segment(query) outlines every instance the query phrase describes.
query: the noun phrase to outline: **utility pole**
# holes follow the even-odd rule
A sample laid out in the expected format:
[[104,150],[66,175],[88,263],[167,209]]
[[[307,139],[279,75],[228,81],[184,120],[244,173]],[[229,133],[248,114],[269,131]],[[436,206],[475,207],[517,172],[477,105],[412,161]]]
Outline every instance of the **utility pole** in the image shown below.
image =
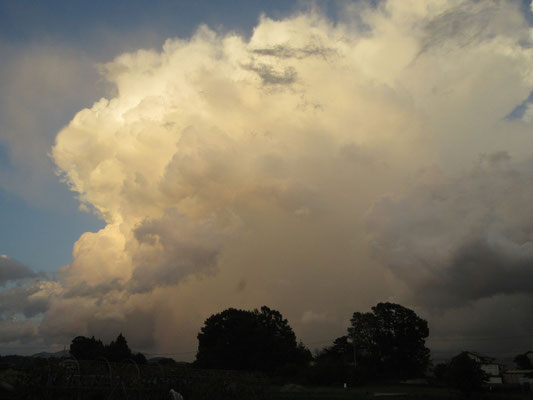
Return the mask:
[[357,366],[356,361],[356,347],[355,338],[352,338],[353,355],[354,359],[354,369]]
[[356,370],[357,366],[356,347],[355,333],[352,338],[353,355],[354,361],[354,382],[357,382],[357,374]]

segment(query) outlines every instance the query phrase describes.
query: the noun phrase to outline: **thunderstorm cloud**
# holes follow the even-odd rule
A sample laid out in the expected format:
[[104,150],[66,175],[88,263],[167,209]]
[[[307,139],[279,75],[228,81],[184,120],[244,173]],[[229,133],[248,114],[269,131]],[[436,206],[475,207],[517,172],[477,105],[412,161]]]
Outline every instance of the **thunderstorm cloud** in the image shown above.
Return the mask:
[[[365,311],[378,301],[391,300],[413,307],[430,321],[438,314],[447,321],[465,321],[467,331],[489,326],[488,306],[503,318],[509,305],[515,306],[517,319],[533,298],[533,210],[531,128],[533,109],[526,101],[533,88],[533,35],[518,1],[406,1],[344,4],[340,20],[334,22],[313,8],[278,21],[262,16],[249,39],[236,33],[218,33],[202,25],[192,37],[168,39],[160,49],[124,53],[99,68],[115,92],[78,112],[58,134],[51,155],[62,178],[85,206],[104,219],[106,226],[96,233],[84,233],[74,245],[72,263],[60,269],[53,284],[32,287],[32,296],[46,299],[34,312],[44,312],[38,335],[59,340],[83,333],[111,337],[120,328],[135,346],[166,351],[195,349],[195,335],[206,317],[227,307],[253,308],[265,304],[281,310],[305,341],[343,334],[352,311]],[[435,324],[436,332],[451,333],[453,322],[446,327]],[[521,330],[533,324],[530,319],[515,328]],[[512,112],[522,106],[522,116]]]

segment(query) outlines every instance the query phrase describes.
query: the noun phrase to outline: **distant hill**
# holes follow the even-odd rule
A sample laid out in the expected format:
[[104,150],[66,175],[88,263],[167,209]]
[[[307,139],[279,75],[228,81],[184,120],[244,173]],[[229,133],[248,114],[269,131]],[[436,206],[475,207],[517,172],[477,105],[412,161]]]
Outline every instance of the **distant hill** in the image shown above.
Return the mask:
[[155,357],[147,359],[148,364],[158,364],[156,363],[165,364],[175,364],[175,360],[171,358],[163,357]]
[[153,357],[147,360],[148,364],[171,365],[173,365],[183,367],[191,366],[191,363],[187,362],[180,361],[176,361],[172,358],[164,357]]
[[32,357],[37,358],[67,358],[71,356],[69,350],[60,350],[62,351],[54,352],[42,352],[32,355]]
[[[147,360],[149,364],[169,365],[182,366],[191,366],[191,363],[187,362],[179,361],[175,361],[174,359],[166,357],[154,357]],[[38,358],[67,358],[71,357],[69,350],[63,350],[56,352],[40,352],[35,354],[29,357]],[[24,356],[15,356],[17,357],[24,358]]]

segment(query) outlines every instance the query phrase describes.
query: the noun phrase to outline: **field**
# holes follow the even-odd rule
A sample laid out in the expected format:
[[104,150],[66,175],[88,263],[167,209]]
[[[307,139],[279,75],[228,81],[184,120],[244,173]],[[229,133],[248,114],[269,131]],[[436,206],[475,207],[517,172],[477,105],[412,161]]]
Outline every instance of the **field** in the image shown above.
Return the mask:
[[[185,400],[351,400],[361,399],[451,400],[464,398],[458,393],[443,387],[405,385],[367,385],[345,389],[341,387],[316,387],[291,384],[273,386],[268,378],[260,374],[253,374],[234,371],[200,370],[175,366],[152,366],[131,364],[115,364],[104,361],[49,360],[29,359],[22,359],[23,362],[11,368],[0,370],[0,400],[31,399],[65,400],[70,399],[83,400],[106,399],[152,400],[168,399],[171,388],[183,394]],[[533,400],[533,392],[520,392],[515,387],[515,391],[510,390],[499,392],[494,391],[472,396],[471,399],[498,400]]]
[[[460,394],[450,389],[441,387],[419,386],[391,385],[371,385],[354,388],[309,387],[305,387],[294,385],[286,385],[272,389],[272,400],[352,400],[381,399],[385,400],[390,399],[423,400],[446,400],[465,399]],[[503,393],[491,392],[488,392],[477,395],[472,395],[470,399],[499,400],[533,400],[533,393],[507,392]]]

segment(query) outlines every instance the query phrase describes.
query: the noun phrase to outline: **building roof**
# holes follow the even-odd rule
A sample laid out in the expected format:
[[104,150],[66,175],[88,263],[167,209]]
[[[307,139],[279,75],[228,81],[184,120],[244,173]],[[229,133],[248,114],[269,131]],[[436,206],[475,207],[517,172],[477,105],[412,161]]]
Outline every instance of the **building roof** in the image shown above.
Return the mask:
[[509,374],[526,374],[533,373],[533,369],[507,369],[509,370],[505,370],[504,373]]
[[474,356],[472,357],[479,359],[481,363],[490,364],[495,363],[496,359],[495,358],[483,355],[480,354],[475,352],[470,351],[466,351],[464,352],[468,355]]

